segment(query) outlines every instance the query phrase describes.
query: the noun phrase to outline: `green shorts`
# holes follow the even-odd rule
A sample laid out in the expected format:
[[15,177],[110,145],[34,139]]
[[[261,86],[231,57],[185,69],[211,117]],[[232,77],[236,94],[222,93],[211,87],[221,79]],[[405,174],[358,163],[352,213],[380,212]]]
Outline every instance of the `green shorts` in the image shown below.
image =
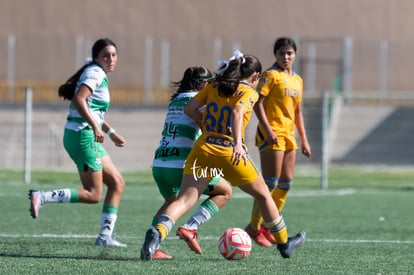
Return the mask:
[[[152,174],[155,181],[163,198],[167,199],[173,197],[179,193],[182,179],[183,175],[183,169],[179,168],[154,167],[152,168]],[[220,177],[214,177],[209,183],[205,190],[204,190],[203,194],[207,194],[211,192],[214,188],[213,186],[220,182]]]
[[101,143],[95,142],[94,132],[90,127],[86,127],[86,128],[79,131],[74,131],[69,129],[65,129],[64,134],[63,140],[64,148],[75,163],[79,172],[84,172],[90,169],[94,171],[102,171],[102,159],[107,153]]

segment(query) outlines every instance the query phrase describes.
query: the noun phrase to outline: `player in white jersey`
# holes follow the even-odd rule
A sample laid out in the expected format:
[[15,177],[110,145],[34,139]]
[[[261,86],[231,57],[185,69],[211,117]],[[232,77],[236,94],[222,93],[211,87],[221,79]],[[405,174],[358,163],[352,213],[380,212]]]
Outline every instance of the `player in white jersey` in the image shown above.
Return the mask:
[[[183,110],[186,105],[207,83],[213,79],[212,73],[206,67],[190,67],[185,70],[182,80],[178,82],[174,82],[173,86],[176,90],[172,96],[168,107],[168,111],[166,116],[159,147],[156,149],[152,167],[153,176],[158,186],[159,190],[165,201],[153,218],[152,227],[157,224],[159,216],[170,203],[175,200],[179,192],[183,174],[184,163],[187,156],[201,132],[198,123],[186,115]],[[226,202],[230,199],[232,192],[230,185],[225,181],[219,177],[215,177],[208,185],[203,194],[210,196],[203,201],[194,214],[184,225],[178,228],[177,232],[177,236],[186,241],[191,250],[198,254],[202,254],[202,250],[197,241],[197,232],[198,226],[212,218]],[[169,259],[173,257],[158,248],[153,255],[153,259]]]
[[121,174],[102,145],[105,131],[116,146],[123,147],[126,143],[124,137],[117,133],[104,118],[110,103],[107,74],[115,69],[118,57],[116,44],[109,39],[105,38],[96,41],[92,48],[92,62],[82,67],[64,84],[59,89],[59,95],[65,99],[71,100],[63,139],[64,147],[77,166],[83,188],[78,189],[68,188],[47,191],[29,190],[31,217],[37,218],[41,207],[46,203],[97,203],[101,200],[104,183],[107,187],[101,219],[101,226],[100,233],[96,240],[95,245],[100,246],[118,246],[125,247],[126,245],[114,239],[113,232],[117,218],[119,205],[125,184]]

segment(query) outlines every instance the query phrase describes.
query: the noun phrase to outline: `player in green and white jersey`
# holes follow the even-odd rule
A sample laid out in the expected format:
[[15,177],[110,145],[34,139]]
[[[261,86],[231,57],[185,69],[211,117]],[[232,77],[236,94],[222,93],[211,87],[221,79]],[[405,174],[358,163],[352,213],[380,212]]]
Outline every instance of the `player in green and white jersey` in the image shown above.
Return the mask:
[[123,147],[126,143],[124,137],[117,133],[103,117],[108,110],[110,103],[107,74],[115,69],[118,57],[117,48],[114,42],[106,38],[97,40],[92,47],[92,62],[79,69],[59,90],[59,95],[66,99],[71,100],[63,139],[64,147],[77,166],[83,188],[67,188],[48,191],[30,190],[29,195],[31,217],[37,218],[41,207],[46,203],[97,203],[101,200],[104,183],[107,187],[101,218],[101,226],[100,233],[95,243],[98,246],[127,246],[114,239],[113,232],[118,214],[118,210],[125,183],[121,174],[102,145],[106,132],[117,147]]

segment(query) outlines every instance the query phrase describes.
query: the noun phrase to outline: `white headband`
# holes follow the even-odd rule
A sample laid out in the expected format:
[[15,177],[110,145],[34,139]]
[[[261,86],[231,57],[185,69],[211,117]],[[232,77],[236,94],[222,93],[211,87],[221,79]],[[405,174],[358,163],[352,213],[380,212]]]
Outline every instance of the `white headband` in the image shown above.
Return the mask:
[[235,50],[232,57],[230,59],[226,60],[220,60],[218,63],[220,68],[221,66],[222,68],[216,71],[216,74],[221,75],[227,69],[230,62],[230,61],[235,60],[240,58],[242,59],[242,63],[243,65],[246,61],[244,57],[244,55],[241,51],[237,50]]

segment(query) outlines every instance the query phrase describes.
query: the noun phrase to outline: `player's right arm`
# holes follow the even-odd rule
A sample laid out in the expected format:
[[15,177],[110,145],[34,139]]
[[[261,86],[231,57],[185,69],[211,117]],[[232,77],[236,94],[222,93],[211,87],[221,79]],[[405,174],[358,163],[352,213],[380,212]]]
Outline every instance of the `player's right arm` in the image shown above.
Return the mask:
[[270,144],[276,144],[277,142],[277,136],[270,126],[264,107],[263,103],[266,98],[265,96],[261,95],[260,95],[257,103],[255,104],[254,109],[256,115],[259,121],[259,122],[263,127],[265,131],[265,137],[266,141]]
[[89,110],[87,103],[87,99],[91,96],[92,92],[89,87],[85,85],[81,85],[78,92],[74,95],[73,102],[77,110],[82,117],[93,129],[95,137],[95,141],[102,143],[104,140],[104,133],[101,129],[98,124],[93,117]]
[[243,127],[243,116],[245,111],[243,107],[239,105],[236,105],[232,110],[231,123],[233,138],[233,149],[232,160],[233,164],[238,165],[241,159],[243,159],[244,163],[245,166],[247,162],[247,153],[243,146],[243,139],[242,135]]

